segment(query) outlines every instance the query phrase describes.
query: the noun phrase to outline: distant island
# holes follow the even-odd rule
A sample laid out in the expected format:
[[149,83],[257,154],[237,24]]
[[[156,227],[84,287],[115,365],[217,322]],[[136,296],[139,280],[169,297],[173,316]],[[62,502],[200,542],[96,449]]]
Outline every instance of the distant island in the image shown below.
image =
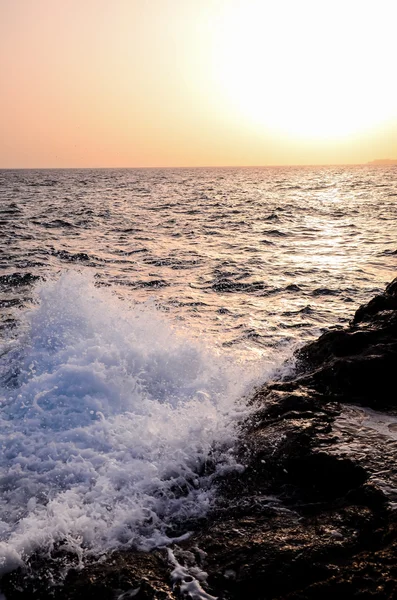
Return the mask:
[[386,165],[397,164],[397,159],[376,159],[372,161],[370,161],[366,164],[377,165]]

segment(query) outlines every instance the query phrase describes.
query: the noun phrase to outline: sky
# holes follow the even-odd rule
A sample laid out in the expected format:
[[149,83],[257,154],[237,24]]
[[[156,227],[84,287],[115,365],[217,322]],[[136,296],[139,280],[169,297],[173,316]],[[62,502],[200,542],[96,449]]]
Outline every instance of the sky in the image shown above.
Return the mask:
[[221,0],[0,0],[0,168],[233,166],[361,163],[381,158],[397,158],[397,81],[395,74],[397,39],[395,32],[395,0]]

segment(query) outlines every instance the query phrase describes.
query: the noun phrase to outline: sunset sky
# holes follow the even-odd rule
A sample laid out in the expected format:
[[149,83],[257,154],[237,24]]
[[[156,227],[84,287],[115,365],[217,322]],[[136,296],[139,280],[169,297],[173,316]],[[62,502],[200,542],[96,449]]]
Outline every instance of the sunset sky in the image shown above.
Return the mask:
[[361,163],[377,158],[397,158],[397,104],[395,0],[248,0],[0,0],[0,167],[123,167]]

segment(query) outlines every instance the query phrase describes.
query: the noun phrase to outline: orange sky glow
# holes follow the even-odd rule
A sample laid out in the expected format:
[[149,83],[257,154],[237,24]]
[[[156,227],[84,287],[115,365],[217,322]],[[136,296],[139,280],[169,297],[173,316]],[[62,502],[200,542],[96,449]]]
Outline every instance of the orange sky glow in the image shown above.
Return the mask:
[[0,0],[0,168],[79,167],[233,166],[342,163],[362,163],[378,158],[397,158],[397,81],[394,74],[397,40],[395,33],[395,0],[332,0],[167,0]]

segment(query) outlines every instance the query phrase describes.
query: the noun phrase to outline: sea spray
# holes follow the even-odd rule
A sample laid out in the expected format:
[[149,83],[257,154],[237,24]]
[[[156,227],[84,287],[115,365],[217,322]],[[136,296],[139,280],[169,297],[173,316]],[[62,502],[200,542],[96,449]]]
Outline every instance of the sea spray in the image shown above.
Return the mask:
[[[18,333],[1,352],[0,425],[1,454],[0,461],[0,565],[3,572],[15,567],[37,549],[50,550],[58,543],[81,556],[132,546],[145,550],[169,543],[175,536],[173,523],[205,515],[214,500],[214,478],[222,472],[239,467],[233,454],[238,422],[249,410],[241,399],[252,384],[252,372],[209,349],[206,345],[190,339],[186,332],[178,332],[162,314],[151,306],[130,307],[107,290],[95,288],[92,277],[68,271],[57,279],[37,286],[37,304],[22,315]],[[209,461],[213,468],[205,469]]]

